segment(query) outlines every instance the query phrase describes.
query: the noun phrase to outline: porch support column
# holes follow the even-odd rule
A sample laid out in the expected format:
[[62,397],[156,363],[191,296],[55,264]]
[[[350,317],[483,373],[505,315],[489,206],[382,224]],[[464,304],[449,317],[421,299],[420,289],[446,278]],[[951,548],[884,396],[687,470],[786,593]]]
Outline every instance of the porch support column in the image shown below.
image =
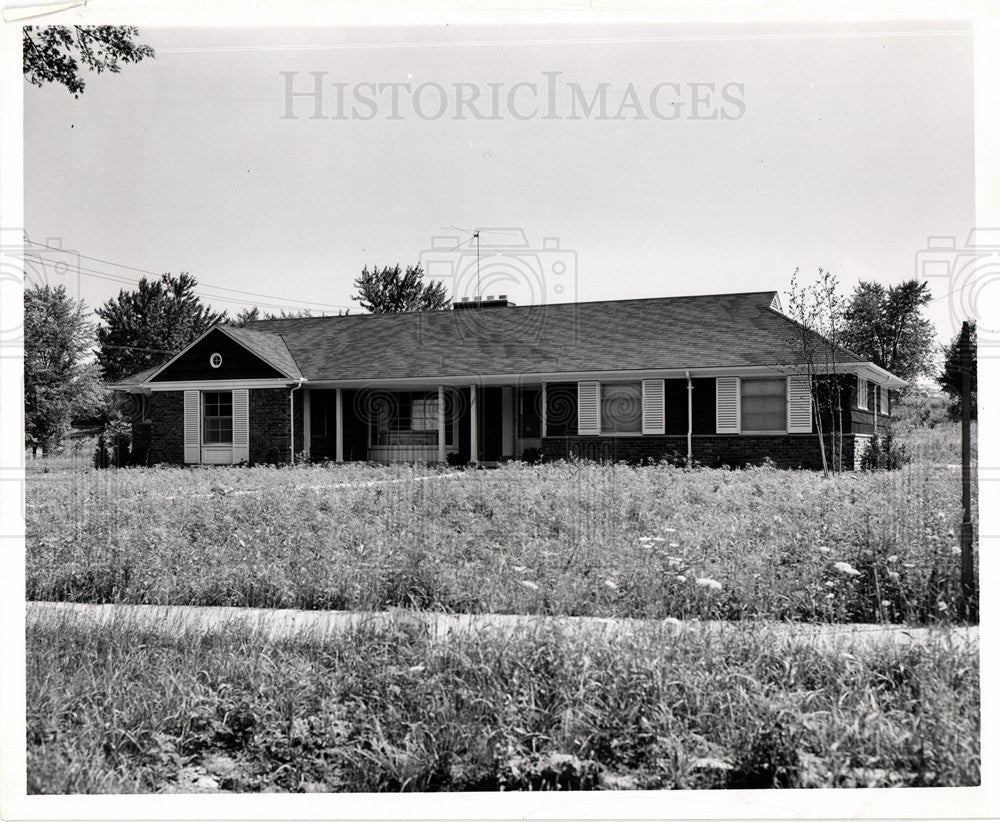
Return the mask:
[[685,375],[687,380],[687,416],[688,420],[687,437],[687,465],[690,467],[693,463],[692,443],[693,423],[693,385],[689,371],[685,371]]
[[477,395],[477,387],[473,383],[470,387],[470,463],[474,464],[478,464],[478,418]]
[[303,391],[303,448],[304,456],[307,461],[310,459],[311,445],[311,390],[306,387]]
[[438,461],[442,463],[446,462],[446,427],[445,404],[445,391],[444,386],[438,385]]
[[344,461],[343,452],[343,412],[342,389],[337,387],[335,390],[335,461],[339,463]]
[[541,388],[541,437],[547,437],[547,383],[543,382]]

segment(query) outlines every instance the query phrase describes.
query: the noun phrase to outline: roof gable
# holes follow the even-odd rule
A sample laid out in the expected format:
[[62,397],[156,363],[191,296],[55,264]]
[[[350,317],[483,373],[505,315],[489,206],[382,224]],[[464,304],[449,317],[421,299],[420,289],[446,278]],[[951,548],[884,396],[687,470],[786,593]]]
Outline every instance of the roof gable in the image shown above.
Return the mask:
[[[150,377],[145,378],[152,383],[201,380],[256,379],[289,378],[289,374],[285,373],[265,358],[267,353],[260,344],[260,338],[276,337],[283,348],[280,336],[268,334],[239,335],[230,333],[235,330],[218,326],[211,329]],[[286,357],[294,364],[286,349]]]

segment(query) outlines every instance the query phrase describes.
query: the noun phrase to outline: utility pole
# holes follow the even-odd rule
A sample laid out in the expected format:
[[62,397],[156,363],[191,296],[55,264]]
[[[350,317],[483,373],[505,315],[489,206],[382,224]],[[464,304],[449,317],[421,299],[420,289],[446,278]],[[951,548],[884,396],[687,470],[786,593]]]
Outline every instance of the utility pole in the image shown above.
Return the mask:
[[961,414],[962,424],[962,494],[963,516],[961,527],[961,581],[964,610],[966,618],[974,622],[978,622],[978,603],[975,582],[972,547],[973,543],[973,528],[971,512],[971,371],[972,365],[970,324],[966,320],[962,326],[960,341],[960,368],[962,379]]

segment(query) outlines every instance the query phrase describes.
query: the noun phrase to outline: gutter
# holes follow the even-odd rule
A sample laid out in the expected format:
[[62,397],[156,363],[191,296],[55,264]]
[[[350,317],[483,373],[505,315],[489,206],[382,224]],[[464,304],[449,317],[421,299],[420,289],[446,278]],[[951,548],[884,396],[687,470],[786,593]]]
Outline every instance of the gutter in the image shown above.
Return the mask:
[[294,424],[294,392],[302,388],[306,378],[300,378],[295,386],[291,387],[289,393],[290,425],[290,464],[295,465],[294,436],[295,431]]

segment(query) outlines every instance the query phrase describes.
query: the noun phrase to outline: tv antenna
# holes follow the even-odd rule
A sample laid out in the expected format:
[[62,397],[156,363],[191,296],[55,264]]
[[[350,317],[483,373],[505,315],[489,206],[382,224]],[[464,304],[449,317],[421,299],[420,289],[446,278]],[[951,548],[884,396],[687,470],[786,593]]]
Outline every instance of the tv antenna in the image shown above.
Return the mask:
[[[480,251],[481,231],[484,230],[479,228],[471,229],[467,229],[451,225],[447,227],[442,227],[442,230],[450,229],[470,234],[468,238],[457,245],[452,250],[454,251],[472,239],[476,240],[477,283],[476,294],[476,301],[480,303],[482,299],[480,270],[481,266],[480,260],[481,256]],[[489,232],[509,236],[522,236],[517,233],[497,230],[493,229],[484,229]],[[485,241],[488,246],[499,253],[503,253],[487,241]]]

